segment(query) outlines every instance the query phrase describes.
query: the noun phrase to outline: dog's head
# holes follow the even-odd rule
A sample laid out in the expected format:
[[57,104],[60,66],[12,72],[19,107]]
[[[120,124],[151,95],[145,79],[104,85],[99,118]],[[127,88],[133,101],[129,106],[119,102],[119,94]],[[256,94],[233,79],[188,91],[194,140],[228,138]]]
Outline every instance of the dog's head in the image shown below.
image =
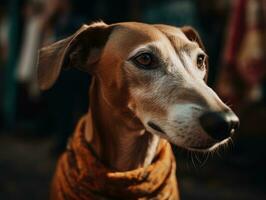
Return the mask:
[[[139,125],[139,129],[144,128],[150,132],[158,135],[179,146],[195,150],[211,150],[223,143],[234,133],[238,125],[238,117],[223,103],[212,89],[206,85],[208,66],[207,56],[202,43],[196,31],[190,27],[177,28],[165,25],[152,25],[140,23],[129,22],[110,25],[102,23],[96,23],[82,26],[76,33],[67,38],[42,49],[39,55],[38,79],[42,89],[47,89],[52,86],[58,77],[62,68],[72,66],[76,67],[89,72],[93,75],[98,83],[100,92],[107,104],[111,106],[120,114],[125,116],[125,123],[132,127]],[[126,117],[129,112],[137,117],[130,118]]]

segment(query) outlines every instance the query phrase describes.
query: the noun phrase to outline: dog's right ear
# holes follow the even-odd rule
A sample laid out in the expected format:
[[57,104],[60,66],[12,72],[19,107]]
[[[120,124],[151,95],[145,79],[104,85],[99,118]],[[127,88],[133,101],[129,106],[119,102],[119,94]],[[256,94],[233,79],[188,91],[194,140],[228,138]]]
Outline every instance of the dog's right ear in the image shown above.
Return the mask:
[[84,25],[76,32],[72,35],[65,39],[59,41],[41,49],[39,52],[38,62],[37,67],[38,67],[37,71],[39,87],[43,90],[49,89],[54,84],[58,77],[62,68],[71,67],[76,67],[82,70],[87,71],[93,73],[93,67],[97,62],[100,58],[101,52],[111,32],[112,28],[102,22],[98,22],[90,25]]
[[189,40],[197,42],[202,49],[205,50],[205,48],[201,39],[198,33],[193,27],[189,26],[183,26],[182,28],[181,26],[181,30],[186,36]]
[[[189,26],[183,26],[185,27],[181,27],[181,30],[190,41],[194,41],[198,43],[198,44],[202,50],[206,51],[206,50],[200,37],[197,31],[193,28]],[[208,77],[208,73],[209,67],[208,60],[207,58],[205,62],[206,66],[206,74],[204,78],[204,81],[207,82]]]

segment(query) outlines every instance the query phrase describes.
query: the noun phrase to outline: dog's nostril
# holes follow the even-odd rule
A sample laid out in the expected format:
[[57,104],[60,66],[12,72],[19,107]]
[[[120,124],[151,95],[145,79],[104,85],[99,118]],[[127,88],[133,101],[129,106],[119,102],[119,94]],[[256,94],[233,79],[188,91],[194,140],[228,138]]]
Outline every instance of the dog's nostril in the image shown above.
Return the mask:
[[228,112],[207,112],[200,116],[199,120],[202,127],[206,132],[209,135],[213,138],[218,140],[222,140],[228,137],[232,136],[233,133],[238,129],[239,125],[239,120],[237,116],[232,112]]
[[152,129],[153,129],[164,134],[166,133],[157,125],[150,121],[147,123]]

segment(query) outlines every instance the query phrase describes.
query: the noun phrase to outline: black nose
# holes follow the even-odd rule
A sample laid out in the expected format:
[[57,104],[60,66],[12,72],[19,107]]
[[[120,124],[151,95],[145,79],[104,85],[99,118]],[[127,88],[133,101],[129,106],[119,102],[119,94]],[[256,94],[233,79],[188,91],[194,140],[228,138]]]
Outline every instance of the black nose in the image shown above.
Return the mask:
[[237,116],[232,112],[228,112],[207,112],[200,116],[199,120],[202,127],[207,134],[213,138],[217,140],[222,140],[226,138],[231,136],[238,128],[239,124],[239,120]]

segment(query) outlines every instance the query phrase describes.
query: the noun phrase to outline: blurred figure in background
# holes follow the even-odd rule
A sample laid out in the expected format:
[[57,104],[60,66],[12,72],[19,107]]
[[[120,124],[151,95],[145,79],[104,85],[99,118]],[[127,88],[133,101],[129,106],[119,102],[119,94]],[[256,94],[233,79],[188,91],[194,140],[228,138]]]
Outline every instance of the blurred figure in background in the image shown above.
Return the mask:
[[7,30],[8,24],[7,13],[4,6],[2,5],[0,5],[0,69],[2,70],[4,64],[7,60],[8,46],[8,42]]
[[265,96],[263,92],[263,82],[265,81],[266,69],[265,62],[266,64],[266,1],[262,0],[237,0],[234,4],[231,19],[228,30],[229,31],[228,40],[225,49],[223,65],[219,79],[217,88],[220,94],[231,104],[235,106],[235,109],[240,109],[245,107],[249,104],[262,101]]
[[[43,95],[46,107],[49,111],[46,116],[47,123],[45,127],[51,126],[53,130],[48,130],[54,132],[56,136],[56,145],[54,150],[59,151],[63,150],[65,147],[67,139],[74,129],[75,123],[80,116],[87,111],[88,101],[89,75],[79,71],[70,69],[62,73],[59,80],[53,89]],[[74,1],[66,0],[47,0],[45,6],[43,16],[43,36],[50,39],[52,35],[55,40],[65,37],[76,30],[86,19],[86,16],[78,15],[73,11],[74,7],[73,5]],[[52,42],[49,40],[40,45],[42,46]]]
[[[1,5],[0,6],[0,80],[4,80],[4,67],[7,61],[8,53],[8,36],[7,32],[8,26],[7,12],[6,11],[5,6]],[[0,129],[2,128],[3,124],[2,108],[1,106],[3,103],[3,98],[0,98]],[[2,97],[4,88],[3,84],[0,84],[0,97]],[[1,4],[1,0],[0,2]]]
[[82,23],[85,19],[85,16],[75,15],[71,0],[28,0],[24,8],[24,20],[25,26],[22,47],[20,53],[18,65],[16,72],[16,76],[19,83],[18,108],[18,120],[22,129],[25,124],[33,123],[36,126],[31,130],[39,135],[52,133],[55,134],[56,144],[55,150],[59,150],[64,149],[67,138],[71,133],[74,127],[75,121],[79,118],[82,113],[86,112],[88,102],[87,91],[89,83],[89,76],[76,70],[71,70],[63,72],[58,82],[53,89],[48,92],[40,93],[37,83],[36,70],[36,62],[38,54],[38,49],[59,39],[68,35],[76,30]]
[[233,5],[231,18],[228,30],[228,39],[225,47],[224,54],[223,66],[220,71],[220,75],[218,79],[217,88],[219,94],[227,102],[241,115],[241,132],[254,135],[259,132],[265,134],[266,129],[264,125],[264,121],[266,117],[266,95],[265,91],[266,69],[266,0],[236,0]]

